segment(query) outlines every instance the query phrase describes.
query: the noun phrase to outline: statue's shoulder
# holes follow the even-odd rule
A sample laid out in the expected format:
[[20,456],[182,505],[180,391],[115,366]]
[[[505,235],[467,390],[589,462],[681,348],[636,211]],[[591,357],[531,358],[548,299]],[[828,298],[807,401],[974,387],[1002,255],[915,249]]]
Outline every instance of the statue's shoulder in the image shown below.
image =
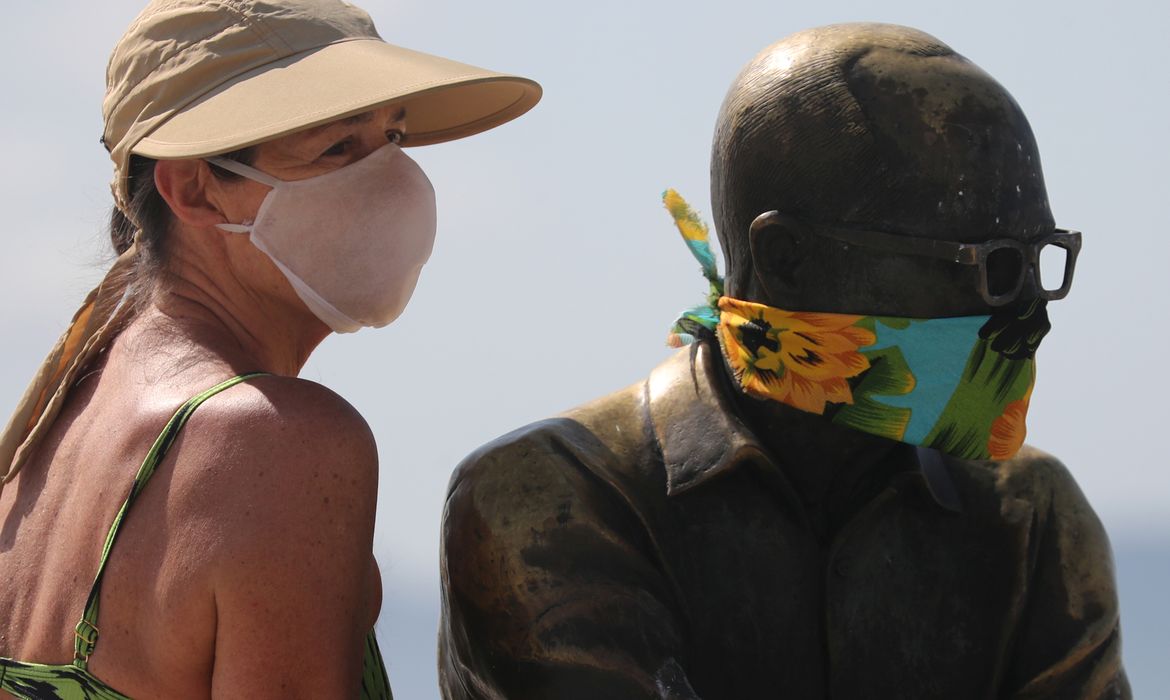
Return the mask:
[[1047,501],[1054,497],[1065,497],[1074,496],[1083,499],[1083,495],[1071,472],[1061,460],[1049,453],[1029,445],[1024,445],[1016,456],[1011,459],[996,463],[997,483],[1003,492],[1015,496]]
[[1005,513],[1016,504],[1026,504],[1029,510],[1042,519],[1054,513],[1060,513],[1063,519],[1097,524],[1097,518],[1070,470],[1055,455],[1025,444],[1013,459],[996,462],[952,462],[960,466],[957,475],[977,491],[993,493],[999,509]]
[[462,460],[452,475],[449,492],[461,487],[490,488],[494,482],[512,489],[516,483],[547,484],[566,481],[582,470],[606,478],[646,452],[650,433],[646,426],[647,416],[644,404],[645,380],[569,410],[557,416],[523,426],[482,445]]
[[515,488],[516,483],[540,483],[569,488],[566,482],[581,474],[589,474],[588,485],[574,488],[612,488],[626,497],[635,493],[648,497],[665,493],[666,473],[664,446],[671,436],[686,435],[691,428],[702,427],[711,440],[711,452],[721,454],[733,443],[732,423],[715,384],[717,351],[702,342],[671,354],[641,381],[565,412],[556,417],[526,425],[478,448],[460,463],[452,477],[449,492],[462,488],[490,489],[498,483],[501,491]]

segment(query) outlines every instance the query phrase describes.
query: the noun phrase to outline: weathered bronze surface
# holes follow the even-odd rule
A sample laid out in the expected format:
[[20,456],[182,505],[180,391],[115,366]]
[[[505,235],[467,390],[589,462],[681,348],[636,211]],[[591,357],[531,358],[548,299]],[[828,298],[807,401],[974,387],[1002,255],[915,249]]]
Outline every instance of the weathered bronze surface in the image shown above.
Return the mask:
[[[734,387],[716,346],[704,341],[673,356],[640,384],[501,438],[468,457],[453,477],[443,524],[443,617],[440,633],[440,678],[446,698],[670,699],[841,698],[1128,698],[1130,692],[1121,666],[1117,600],[1107,537],[1072,477],[1056,459],[1028,446],[1011,462],[965,462],[849,430],[777,403],[750,400]],[[899,235],[974,243],[1001,238],[1030,241],[1054,231],[1033,136],[1019,107],[993,79],[934,39],[915,30],[885,25],[841,25],[802,32],[764,50],[733,83],[718,120],[712,158],[713,208],[727,260],[729,295],[788,309],[924,317],[988,313],[973,268],[934,259],[863,250],[780,223],[750,229],[758,214],[776,209],[808,226],[852,226]]]

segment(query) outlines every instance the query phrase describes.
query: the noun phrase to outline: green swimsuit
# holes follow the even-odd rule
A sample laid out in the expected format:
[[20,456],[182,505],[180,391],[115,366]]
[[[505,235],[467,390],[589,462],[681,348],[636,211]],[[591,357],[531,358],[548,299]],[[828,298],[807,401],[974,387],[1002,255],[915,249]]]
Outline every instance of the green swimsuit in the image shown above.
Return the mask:
[[[93,676],[87,669],[88,660],[93,653],[98,637],[97,625],[101,582],[108,559],[123,520],[172,445],[191,414],[205,401],[219,392],[264,373],[252,373],[238,376],[220,384],[190,399],[176,412],[152,447],[134,478],[130,492],[109,530],[97,572],[82,618],[75,628],[74,659],[71,664],[51,665],[23,662],[0,657],[0,689],[25,700],[129,700],[126,696],[111,688]],[[366,639],[361,699],[391,700],[391,693],[387,676],[372,629]]]

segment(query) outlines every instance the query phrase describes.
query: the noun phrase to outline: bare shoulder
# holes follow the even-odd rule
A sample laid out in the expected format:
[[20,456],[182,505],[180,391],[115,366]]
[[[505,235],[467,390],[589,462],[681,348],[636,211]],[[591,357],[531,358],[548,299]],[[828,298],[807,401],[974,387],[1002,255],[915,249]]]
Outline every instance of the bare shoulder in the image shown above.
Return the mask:
[[303,440],[332,437],[358,441],[359,445],[372,444],[373,438],[368,426],[357,410],[342,397],[325,386],[304,379],[273,376],[260,376],[251,379],[215,397],[198,411],[198,420],[220,431],[231,432],[250,437],[265,437],[297,431]]
[[257,377],[211,398],[192,417],[176,446],[176,493],[196,517],[212,514],[225,528],[225,535],[248,533],[257,542],[266,530],[276,534],[300,523],[345,522],[349,534],[356,528],[372,530],[378,480],[377,450],[370,428],[354,407],[330,389],[306,380],[278,377]]
[[353,477],[376,477],[376,448],[370,427],[353,406],[333,391],[314,382],[293,378],[267,376],[254,378],[215,397],[200,408],[185,431],[191,441],[206,449],[212,449],[228,463],[262,463],[282,459],[285,477],[295,477],[297,469],[322,461],[369,461],[368,468]]
[[[377,454],[370,428],[353,407],[334,392],[312,382],[280,377],[257,377],[215,396],[195,413],[176,444],[172,498],[168,510],[187,527],[181,538],[195,550],[185,563],[196,576],[204,576],[213,604],[215,629],[213,687],[237,690],[254,686],[259,668],[269,687],[317,688],[304,696],[322,697],[318,683],[335,683],[339,697],[361,678],[362,643],[377,615],[380,593],[373,552],[373,535],[377,497]],[[312,675],[303,672],[303,650],[312,648],[318,668]]]

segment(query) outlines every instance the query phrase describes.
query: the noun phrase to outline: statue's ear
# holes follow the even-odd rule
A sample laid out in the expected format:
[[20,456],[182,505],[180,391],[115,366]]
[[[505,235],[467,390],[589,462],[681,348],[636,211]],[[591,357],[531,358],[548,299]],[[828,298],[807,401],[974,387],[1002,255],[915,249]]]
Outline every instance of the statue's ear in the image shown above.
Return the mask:
[[755,278],[767,298],[766,304],[783,307],[786,299],[793,299],[799,286],[799,273],[803,260],[803,248],[808,236],[807,227],[797,220],[775,211],[770,211],[757,216],[749,228],[749,241]]

